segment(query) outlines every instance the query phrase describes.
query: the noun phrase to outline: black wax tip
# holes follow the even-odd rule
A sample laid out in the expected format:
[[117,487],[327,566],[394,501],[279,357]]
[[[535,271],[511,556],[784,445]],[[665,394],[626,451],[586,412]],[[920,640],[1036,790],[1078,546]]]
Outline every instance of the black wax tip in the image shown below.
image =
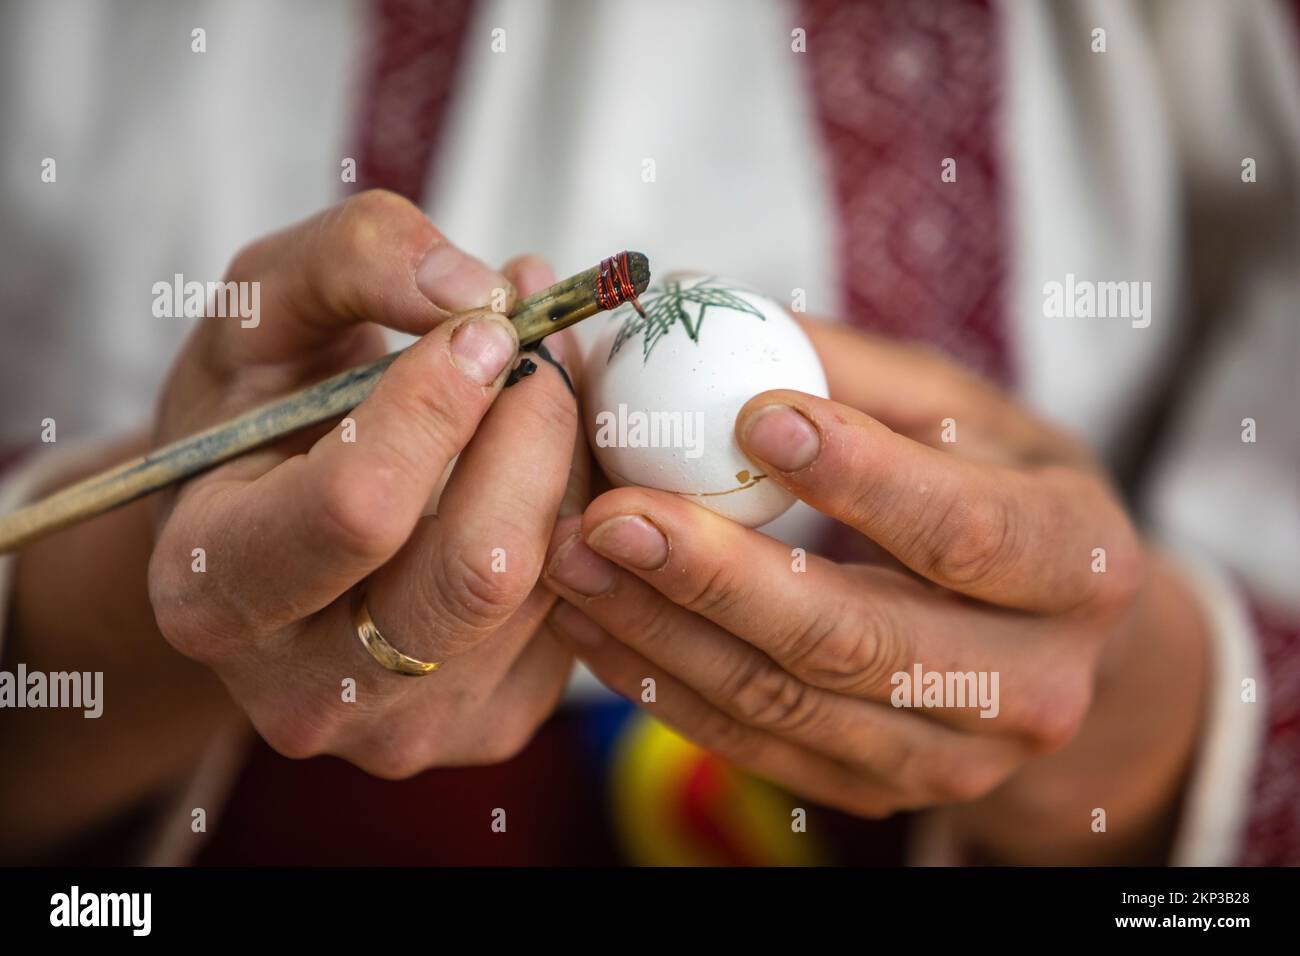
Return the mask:
[[638,295],[646,290],[650,281],[650,270],[648,257],[642,253],[629,251],[626,254],[628,264],[629,276]]
[[530,358],[522,358],[508,376],[503,387],[508,388],[514,386],[524,379],[532,375],[538,370],[538,366]]

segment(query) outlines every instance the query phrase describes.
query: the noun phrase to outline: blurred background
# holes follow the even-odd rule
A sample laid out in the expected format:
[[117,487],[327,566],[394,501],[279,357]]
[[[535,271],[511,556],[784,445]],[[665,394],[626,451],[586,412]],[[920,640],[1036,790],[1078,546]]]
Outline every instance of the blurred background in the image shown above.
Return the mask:
[[[1241,659],[1272,677],[1267,714],[1220,724],[1209,734],[1181,862],[1265,861],[1300,845],[1300,822],[1284,808],[1300,794],[1295,622],[1300,612],[1300,425],[1300,42],[1297,4],[1280,0],[1004,0],[795,0],[791,2],[578,0],[96,2],[9,0],[0,9],[0,452],[38,447],[43,419],[56,419],[60,442],[146,427],[167,365],[196,320],[152,315],[155,282],[217,280],[240,247],[364,188],[383,187],[411,197],[453,241],[491,263],[534,251],[565,276],[622,247],[645,250],[659,273],[690,267],[740,278],[777,299],[873,332],[932,343],[1083,437],[1110,469],[1143,527],[1206,569],[1231,597]],[[561,715],[583,756],[561,758],[555,730],[520,760],[519,780],[573,760],[576,797],[538,797],[538,809],[582,806],[608,823],[589,852],[578,822],[535,851],[546,858],[759,862],[855,858],[850,846],[899,857],[904,842],[893,828],[812,852],[768,843],[758,822],[769,796],[632,718],[626,706],[579,688],[588,705]],[[285,771],[264,747],[233,786],[229,820],[244,822],[243,836],[215,840],[211,860],[310,861],[324,852],[309,821],[287,836],[283,819],[238,797]],[[1044,289],[1066,281],[1151,283],[1148,326],[1121,316],[1050,316]],[[713,842],[693,843],[646,808],[673,804],[688,791],[701,819],[732,819]],[[327,785],[314,762],[280,792],[302,794]],[[377,784],[340,765],[346,791],[360,797]],[[773,532],[805,535],[814,517],[800,510]],[[341,827],[345,803],[314,823]]]

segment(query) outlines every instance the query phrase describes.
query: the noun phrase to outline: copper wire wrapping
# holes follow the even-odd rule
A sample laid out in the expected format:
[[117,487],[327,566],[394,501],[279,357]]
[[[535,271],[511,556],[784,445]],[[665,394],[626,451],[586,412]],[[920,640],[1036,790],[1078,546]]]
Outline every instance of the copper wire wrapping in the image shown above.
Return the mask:
[[645,313],[639,302],[631,277],[627,250],[601,261],[596,284],[596,294],[598,303],[602,310],[610,310],[625,302],[630,302],[641,316],[645,318]]

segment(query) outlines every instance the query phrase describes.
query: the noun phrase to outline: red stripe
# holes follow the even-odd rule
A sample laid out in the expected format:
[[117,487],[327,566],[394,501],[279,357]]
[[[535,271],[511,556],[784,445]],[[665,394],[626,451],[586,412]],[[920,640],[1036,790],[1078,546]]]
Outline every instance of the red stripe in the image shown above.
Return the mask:
[[357,188],[386,188],[419,202],[433,166],[434,146],[443,127],[463,52],[473,0],[373,0],[371,61],[360,111]]
[[[898,338],[927,341],[1005,385],[1013,376],[1003,311],[1006,268],[1006,219],[999,168],[997,116],[1002,96],[1002,51],[998,19],[988,3],[977,0],[883,0],[867,4],[838,0],[802,0],[799,24],[807,30],[807,71],[838,209],[839,266],[848,321],[860,328]],[[942,162],[951,157],[956,163],[956,182],[941,181]]]
[[1267,707],[1266,734],[1255,776],[1249,822],[1240,865],[1300,865],[1300,801],[1297,797],[1297,783],[1300,779],[1300,617],[1257,600],[1252,604],[1252,616],[1263,666],[1259,679],[1258,703],[1241,705]]
[[753,866],[760,863],[721,826],[721,819],[735,808],[735,782],[727,765],[711,754],[701,753],[694,761],[686,775],[675,808],[686,837],[697,851],[712,858],[716,863],[727,866]]

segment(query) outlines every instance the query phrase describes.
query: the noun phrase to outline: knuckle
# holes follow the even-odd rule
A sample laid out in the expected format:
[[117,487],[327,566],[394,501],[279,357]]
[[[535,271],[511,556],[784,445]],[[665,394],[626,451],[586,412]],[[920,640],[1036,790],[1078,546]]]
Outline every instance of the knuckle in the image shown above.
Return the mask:
[[358,214],[370,218],[382,219],[395,213],[402,214],[413,212],[420,214],[417,206],[399,193],[381,188],[370,188],[355,194],[344,201],[343,205]]
[[639,608],[639,620],[628,630],[635,635],[637,647],[649,648],[669,638],[679,627],[677,610],[678,606],[668,600],[649,601],[647,606]]
[[[459,549],[464,556],[461,561],[466,591],[481,605],[493,612],[501,611],[508,615],[514,613],[524,602],[532,591],[539,577],[543,558],[540,549],[524,546],[512,548],[509,559],[499,571],[495,569],[491,549],[480,547]],[[522,532],[512,533],[508,532],[503,535],[507,540],[527,540]]]
[[[507,527],[500,533],[502,540],[525,542],[505,549],[506,561],[503,570],[493,573],[502,580],[502,586],[510,590],[515,605],[521,604],[535,588],[541,578],[547,551],[546,540],[540,536],[549,533],[546,529],[534,530]],[[489,548],[484,552],[490,568],[494,549]]]
[[993,583],[1011,564],[1018,547],[1012,512],[1005,498],[997,495],[979,504],[955,499],[932,526],[922,534],[918,545],[920,570],[939,582],[960,588]]
[[[422,372],[401,378],[403,387],[394,387],[385,392],[385,399],[397,419],[415,426],[420,431],[420,440],[382,449],[382,453],[418,475],[428,468],[427,459],[443,463],[450,461],[463,447],[490,398],[477,387],[466,382],[460,389],[454,377],[433,378]],[[413,457],[412,448],[419,449]]]
[[520,755],[531,743],[536,731],[535,724],[517,721],[512,725],[508,725],[503,732],[497,735],[489,744],[486,755],[487,762],[494,764],[506,763]]
[[385,190],[373,189],[355,195],[327,211],[318,221],[318,228],[307,238],[310,254],[307,259],[313,287],[319,290],[323,305],[343,314],[360,314],[360,305],[356,298],[359,279],[370,269],[391,262],[394,247],[407,248],[436,239],[439,234],[414,204],[400,195]]
[[1125,515],[1117,515],[1115,523],[1117,530],[1112,534],[1107,553],[1107,574],[1089,574],[1094,586],[1092,609],[1103,619],[1127,613],[1137,601],[1144,586],[1149,572],[1147,555],[1138,534]]
[[162,560],[163,547],[156,547],[152,555],[147,580],[147,591],[157,625],[164,636],[174,644],[182,641],[190,626],[191,616],[182,595],[182,587],[178,575],[168,572]]
[[414,213],[423,217],[411,202],[398,194],[383,189],[371,189],[352,196],[339,206],[337,215],[331,225],[331,240],[337,253],[350,259],[363,261],[372,257],[381,249],[386,225],[394,219]]
[[426,770],[431,764],[432,744],[417,733],[400,716],[368,725],[360,737],[354,737],[338,754],[369,774],[384,780],[397,781],[409,779]]
[[161,600],[157,597],[151,597],[156,625],[160,632],[172,648],[185,657],[200,663],[213,663],[216,657],[210,644],[198,639],[199,631],[194,625],[193,612],[180,601],[170,600]]
[[724,563],[719,562],[697,586],[693,587],[683,606],[701,616],[707,618],[727,617],[735,610],[741,599],[740,590],[736,586]]
[[276,752],[289,759],[305,759],[328,753],[335,734],[332,720],[322,715],[305,715],[292,711],[281,711],[276,713],[253,715],[253,723],[262,739]]
[[226,280],[235,280],[260,274],[264,271],[264,265],[272,251],[274,237],[262,237],[247,244],[239,249],[232,258],[226,270]]
[[1076,737],[1082,726],[1090,707],[1092,694],[1090,682],[1080,678],[1071,678],[1060,682],[1049,690],[1045,689],[1037,695],[1025,714],[1019,719],[1020,735],[1033,753],[1040,754],[1052,753],[1066,746]]
[[372,776],[388,781],[397,781],[408,780],[428,768],[421,752],[409,746],[396,748],[383,748],[378,753],[370,752],[358,756],[354,761],[359,767]]
[[738,669],[727,694],[740,720],[750,725],[767,730],[789,733],[808,727],[820,720],[823,710],[813,689],[774,665],[768,659],[755,656]]
[[881,518],[894,508],[896,496],[888,490],[883,475],[872,469],[860,470],[854,474],[853,486],[845,493],[846,499],[843,519],[858,527],[878,527]]
[[[526,601],[540,579],[546,553],[545,542],[534,540],[543,533],[503,519],[490,533],[490,538],[478,539],[449,538],[442,550],[458,557],[449,566],[450,570],[465,580],[466,590],[481,603],[493,608],[507,608],[512,613]],[[509,546],[495,545],[490,542],[510,542]]]
[[851,613],[819,615],[803,624],[790,640],[792,669],[798,674],[806,675],[812,684],[847,693],[866,692],[888,686],[891,675],[900,669],[902,639],[899,634],[896,621],[882,601],[854,607]]
[[393,506],[391,490],[402,478],[378,459],[373,459],[364,475],[347,468],[332,467],[321,478],[317,508],[311,510],[312,520],[316,526],[311,537],[319,539],[322,546],[376,565],[387,559],[402,546],[410,530],[404,515]]
[[753,765],[759,756],[762,745],[762,738],[747,727],[719,711],[711,711],[697,726],[692,734],[703,746],[733,763],[743,768]]
[[431,576],[433,592],[430,596],[430,603],[472,635],[493,630],[515,613],[531,589],[518,573],[492,571],[489,561],[455,547],[443,550],[438,571]]
[[[520,755],[531,743],[542,721],[535,714],[521,718],[508,715],[498,721],[482,737],[461,744],[462,749],[454,749],[447,758],[447,762],[460,766],[482,767],[506,763]],[[429,762],[432,767],[440,758],[436,757]]]
[[880,756],[878,766],[884,779],[892,781],[901,788],[914,789],[929,771],[930,755],[925,752],[910,735],[900,734],[894,736],[885,750]]
[[[1091,470],[1068,465],[1051,464],[1036,470],[1037,477],[1051,485],[1054,491],[1047,502],[1047,539],[1075,537],[1080,527],[1088,527],[1093,540],[1084,542],[1083,559],[1076,565],[1070,582],[1086,582],[1067,587],[1071,607],[1084,607],[1103,618],[1129,610],[1146,582],[1148,557],[1141,538],[1129,517],[1106,483]],[[1094,573],[1088,565],[1097,547],[1105,552],[1106,573]]]
[[840,625],[833,615],[819,614],[797,618],[789,629],[778,637],[775,643],[781,657],[795,673],[809,676],[820,684],[828,672],[837,674],[839,662],[833,648],[828,651],[827,646],[841,642]]
[[962,803],[975,801],[986,796],[1000,784],[1004,775],[997,767],[982,761],[969,761],[962,765],[951,768],[932,782],[929,788],[933,798],[931,802],[952,803]]
[[[158,629],[172,647],[186,657],[201,663],[211,664],[223,658],[234,628],[222,606],[197,590],[199,575],[163,570],[160,555],[170,550],[160,543],[151,559],[148,577],[148,595]],[[177,565],[188,567],[187,560]]]

